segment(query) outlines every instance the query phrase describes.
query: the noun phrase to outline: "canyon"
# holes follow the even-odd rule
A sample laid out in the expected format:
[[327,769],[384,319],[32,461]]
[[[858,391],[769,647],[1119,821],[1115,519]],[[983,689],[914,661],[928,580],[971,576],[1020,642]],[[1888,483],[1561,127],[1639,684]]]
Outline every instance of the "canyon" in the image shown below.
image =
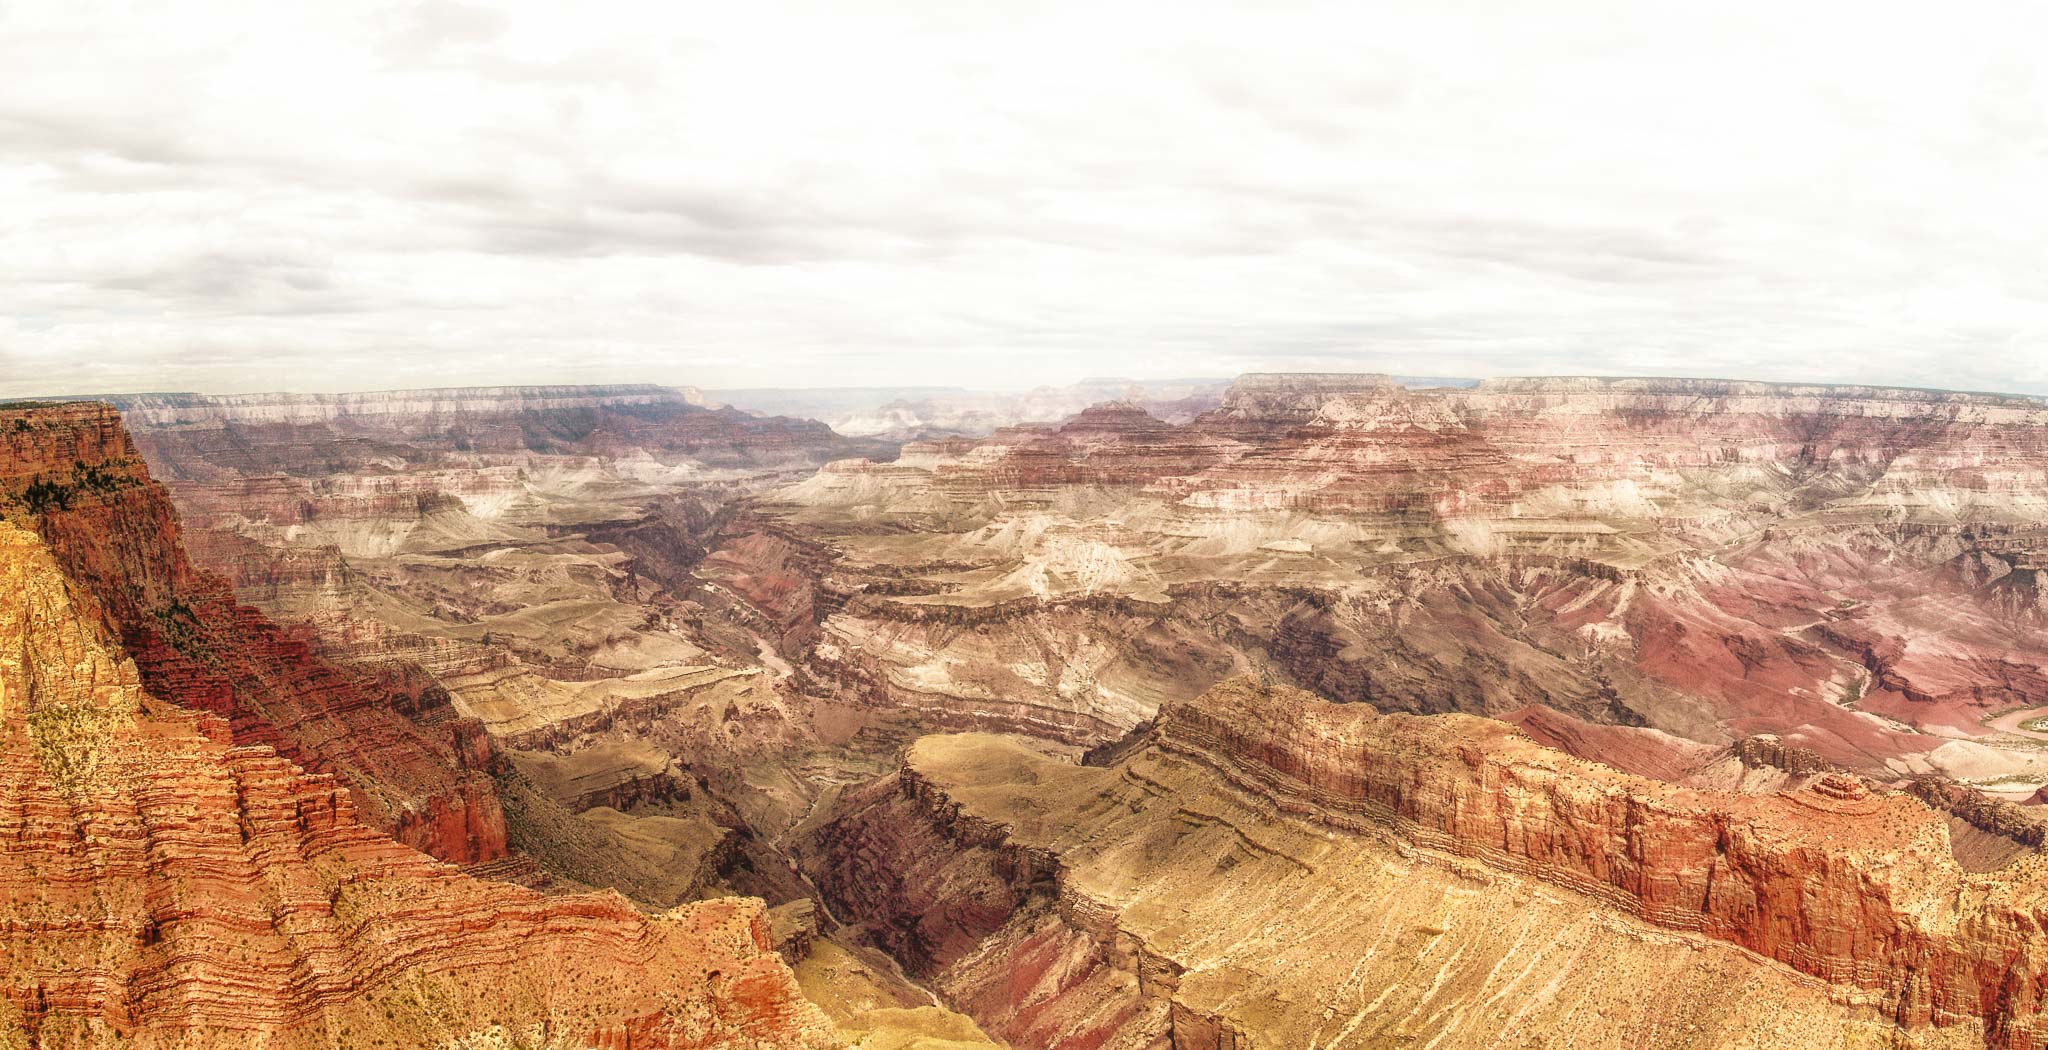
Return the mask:
[[1230,676],[1264,669],[1329,697],[1410,712],[1462,711],[1514,720],[1566,747],[1584,725],[1635,729],[1637,771],[1683,776],[1693,742],[1724,748],[1763,733],[1875,777],[1949,776],[2022,800],[2048,782],[2033,738],[1998,719],[2042,706],[2042,523],[2048,480],[2048,404],[1993,395],[1665,380],[1490,380],[1469,389],[1408,390],[1376,376],[1246,376],[1212,413],[1170,424],[1128,404],[1097,407],[1055,426],[1010,428],[983,440],[910,443],[892,463],[838,463],[776,494],[783,517],[841,555],[826,585],[849,597],[821,626],[820,673],[887,708],[925,707],[963,724],[1043,730],[1075,744],[1096,744]]
[[[477,1045],[563,1038],[588,1046],[707,1047],[832,1046],[831,1028],[772,948],[765,905],[747,898],[695,903],[649,917],[614,893],[554,896],[470,876],[405,844],[412,812],[447,821],[444,789],[462,780],[428,732],[393,729],[395,716],[340,672],[273,638],[275,629],[184,566],[164,537],[120,529],[162,524],[160,499],[110,410],[94,405],[0,410],[6,518],[0,528],[0,712],[0,820],[8,829],[0,857],[6,915],[0,1041],[23,1047],[283,1047]],[[475,834],[445,829],[427,840],[471,860],[503,847],[495,808],[460,818]],[[202,602],[182,628],[138,626],[182,594]],[[310,755],[335,755],[336,773],[308,772],[270,742]]]
[[1457,385],[1340,372],[1051,391],[1000,403],[927,391],[850,429],[712,404],[738,397],[653,386],[476,388],[335,395],[138,395],[0,408],[0,566],[27,602],[0,622],[13,850],[7,1020],[42,1045],[226,1045],[254,1030],[280,1045],[851,1046],[1216,1049],[1397,1046],[2044,1046],[2048,952],[2040,850],[2048,785],[2048,598],[2048,402],[2006,395],[1668,379],[1500,379]]
[[818,837],[811,867],[839,910],[866,916],[874,935],[1013,1045],[1208,1048],[1528,1045],[1736,1047],[1817,1045],[2040,1046],[2045,872],[2036,857],[1992,875],[1967,874],[1950,858],[1944,820],[1911,796],[1877,794],[1851,774],[1812,775],[1769,795],[1692,790],[1632,776],[1540,746],[1504,723],[1462,715],[1375,715],[1367,705],[1330,703],[1294,689],[1239,678],[1170,708],[1113,762],[1082,765],[997,734],[940,735],[919,740],[899,772],[849,795]]

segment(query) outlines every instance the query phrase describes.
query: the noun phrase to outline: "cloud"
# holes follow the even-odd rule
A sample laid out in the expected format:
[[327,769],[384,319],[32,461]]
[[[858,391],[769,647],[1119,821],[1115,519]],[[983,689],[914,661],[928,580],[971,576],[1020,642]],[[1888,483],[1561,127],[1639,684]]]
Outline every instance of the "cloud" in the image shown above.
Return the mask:
[[0,395],[135,389],[337,389],[441,383],[639,380],[733,386],[909,383],[1014,386],[1106,373],[1165,376],[1303,367],[1447,374],[1671,372],[2048,391],[2048,83],[2027,51],[2048,23],[2031,5],[1967,2],[1936,19],[1861,5],[1440,3],[1243,5],[617,4],[594,9],[433,1],[315,6],[217,2],[155,12],[31,0],[0,9],[0,318]]

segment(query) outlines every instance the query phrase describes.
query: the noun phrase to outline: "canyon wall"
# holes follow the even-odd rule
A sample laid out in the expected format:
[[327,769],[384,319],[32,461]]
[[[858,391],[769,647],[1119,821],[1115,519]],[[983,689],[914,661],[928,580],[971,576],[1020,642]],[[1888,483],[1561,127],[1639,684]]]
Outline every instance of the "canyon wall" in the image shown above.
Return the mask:
[[[798,993],[789,969],[773,951],[761,902],[735,899],[696,904],[647,918],[615,894],[545,897],[526,889],[472,879],[356,820],[358,791],[329,774],[307,773],[266,745],[247,742],[222,716],[176,704],[181,683],[153,677],[124,656],[97,586],[67,577],[67,561],[9,506],[0,535],[0,715],[0,1033],[0,1043],[57,1050],[121,1045],[199,1048],[431,1047],[463,1040],[663,1048],[832,1046],[830,1024]],[[65,454],[124,451],[107,416],[88,408],[11,415],[79,438]],[[108,544],[161,542],[165,537],[110,533]]]
[[362,676],[337,668],[257,611],[238,602],[223,579],[192,567],[181,545],[179,522],[164,489],[153,481],[113,410],[97,403],[0,410],[0,430],[9,436],[0,460],[0,504],[41,535],[70,579],[90,593],[105,624],[135,661],[150,692],[226,718],[239,743],[264,745],[313,771],[332,774],[351,791],[366,821],[446,860],[469,864],[502,858],[506,847],[502,813],[488,773],[489,749],[475,747],[475,725],[455,717],[443,694],[399,698]]
[[[756,567],[724,574],[697,537],[750,480],[848,455],[888,456],[893,444],[844,439],[819,423],[708,407],[691,391],[649,386],[471,388],[322,395],[140,395],[116,398],[135,440],[121,455],[167,482],[177,521],[156,485],[42,515],[61,549],[88,552],[93,531],[183,538],[204,571],[194,573],[171,544],[134,543],[106,579],[176,579],[111,605],[144,669],[237,719],[237,732],[341,777],[360,793],[364,817],[445,858],[503,873],[539,863],[556,879],[618,886],[659,907],[713,888],[705,879],[679,876],[714,860],[752,892],[788,896],[792,879],[746,830],[707,848],[706,823],[732,828],[802,812],[807,792],[787,773],[743,777],[757,751],[800,750],[802,731],[771,684],[754,678],[759,648],[809,628],[803,581]],[[702,791],[613,809],[578,789],[557,800],[522,772],[567,763],[579,778],[630,781],[649,773],[633,744],[658,738],[684,757]],[[796,605],[756,616],[784,587]],[[213,574],[231,581],[240,607]]]
[[1687,790],[1544,749],[1504,724],[1463,716],[1386,715],[1240,679],[1168,710],[1107,768],[1076,767],[1005,738],[970,735],[920,740],[899,773],[848,795],[814,837],[810,866],[835,906],[986,1024],[1022,1046],[1108,1045],[1193,1047],[1374,1046],[1409,1038],[1455,1046],[1496,1046],[1505,1034],[1595,1046],[1857,1045],[2038,1047],[2048,951],[2048,869],[2034,856],[1992,874],[1964,873],[1951,858],[1945,821],[1911,796],[1879,793],[1845,773],[1799,774],[1781,794],[1753,795]]
[[1952,861],[1945,824],[1914,797],[1875,794],[1853,774],[1819,773],[1794,792],[1761,796],[1700,792],[1628,775],[1536,745],[1501,723],[1461,716],[1379,716],[1289,690],[1235,682],[1163,715],[1153,731],[1156,748],[1204,764],[1239,789],[1316,823],[1357,831],[1390,827],[1409,841],[1571,888],[1664,927],[1697,931],[1837,984],[1880,993],[1885,1013],[1907,1026],[1984,1022],[1994,1046],[2031,1046],[2048,979],[2048,862],[2033,856],[1993,875],[1967,875]]

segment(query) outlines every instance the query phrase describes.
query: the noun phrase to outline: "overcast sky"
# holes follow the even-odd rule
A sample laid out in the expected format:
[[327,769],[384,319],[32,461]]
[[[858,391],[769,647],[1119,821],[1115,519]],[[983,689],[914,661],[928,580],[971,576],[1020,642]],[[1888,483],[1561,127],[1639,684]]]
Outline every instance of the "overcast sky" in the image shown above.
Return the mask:
[[720,4],[194,3],[106,7],[77,0],[0,0],[0,395],[147,390],[326,390],[483,383],[645,381],[718,387],[942,383],[1005,388],[1099,376],[1227,375],[1247,370],[1379,370],[1438,375],[1602,373],[1746,376],[2048,392],[2048,21],[2040,4],[1569,3],[1116,4]]

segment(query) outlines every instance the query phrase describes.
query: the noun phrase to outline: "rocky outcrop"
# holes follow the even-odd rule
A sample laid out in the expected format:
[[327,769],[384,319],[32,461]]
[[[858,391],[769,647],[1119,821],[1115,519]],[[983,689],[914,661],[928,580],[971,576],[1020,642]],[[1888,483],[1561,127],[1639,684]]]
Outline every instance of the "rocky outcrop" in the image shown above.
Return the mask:
[[1028,1047],[1078,1046],[1162,1050],[1171,1044],[1172,1008],[1165,998],[1141,985],[1140,969],[1113,927],[1087,921],[1109,915],[1062,885],[1060,863],[1051,851],[1010,840],[1006,827],[971,813],[913,766],[843,797],[835,821],[821,830],[808,865],[812,877],[834,903],[835,913],[861,921],[865,936],[950,997],[952,1004],[1013,1045]]
[[[1338,707],[1291,690],[1257,688],[1239,682],[1170,713],[1154,733],[1160,749],[1200,761],[1240,787],[1317,822],[1356,830],[1392,826],[1412,841],[1569,887],[1668,927],[1702,932],[1838,984],[1881,992],[1887,1013],[1908,1026],[1982,1021],[2000,1046],[2034,1046],[2033,1026],[2048,979],[2048,946],[2040,926],[2048,897],[2048,868],[2037,861],[2003,878],[1970,880],[1950,861],[1944,826],[1916,800],[1874,795],[1852,775],[1823,773],[1792,794],[1760,798],[1699,793],[1625,775],[1532,745],[1500,724],[1451,716],[1427,721]],[[2031,942],[2032,952],[2010,958],[2007,946]]]
[[1806,749],[1789,746],[1776,736],[1761,734],[1737,742],[1734,753],[1745,767],[1770,767],[1798,776],[1840,771],[1819,755]]
[[1400,389],[1391,376],[1372,373],[1248,373],[1237,378],[1226,390],[1217,409],[1200,418],[1204,427],[1247,437],[1258,437],[1289,427],[1306,425],[1316,418],[1327,399],[1355,395],[1378,396],[1395,394]]
[[448,861],[471,864],[503,857],[506,847],[503,817],[486,768],[469,764],[477,753],[460,745],[466,728],[458,720],[426,727],[405,716],[374,682],[337,668],[251,607],[239,604],[224,580],[193,568],[182,549],[177,515],[123,433],[118,415],[104,405],[85,403],[0,412],[0,431],[17,436],[0,459],[0,504],[42,535],[70,579],[92,596],[108,627],[135,661],[150,692],[226,718],[239,743],[267,746],[311,770],[332,774],[353,793],[366,821]]
[[1948,812],[1972,827],[2036,851],[2048,842],[2048,822],[2021,805],[2001,799],[1989,798],[1978,792],[1943,779],[1930,777],[1911,780],[1908,791],[1935,810]]
[[[840,913],[857,917],[991,1027],[1028,1046],[1062,1045],[1030,1034],[1095,1009],[1040,983],[987,984],[975,961],[1020,945],[1043,922],[1070,946],[1070,970],[1105,966],[1127,976],[1125,1005],[1151,1000],[1169,1022],[1119,1026],[1105,1038],[1179,1047],[1383,1045],[1422,1024],[1443,1045],[1495,1045],[1503,1026],[1587,1045],[1794,1045],[1806,1038],[1919,1039],[1930,1045],[2042,1046],[2038,1017],[2048,964],[2048,869],[2034,856],[1987,875],[1964,872],[1951,856],[1945,819],[1909,796],[1876,792],[1854,776],[1826,772],[1796,779],[1788,792],[1759,796],[1691,790],[1625,774],[1536,745],[1506,725],[1463,716],[1383,715],[1241,680],[1164,711],[1141,745],[1104,770],[1066,765],[991,737],[926,738],[900,774],[848,798],[818,835],[813,870]],[[1607,915],[1590,941],[1585,915]],[[1564,927],[1529,912],[1556,908]],[[1013,1014],[1039,1025],[1003,1026]]]
[[117,1045],[193,1047],[436,1047],[495,1034],[617,1049],[830,1046],[826,1020],[797,993],[791,973],[774,952],[762,903],[737,899],[698,903],[649,919],[616,895],[544,897],[527,889],[474,880],[356,820],[356,793],[332,776],[305,772],[267,746],[244,743],[223,717],[178,706],[118,650],[94,589],[74,585],[45,541],[12,521],[0,527],[0,679],[0,1043],[61,1050]]

